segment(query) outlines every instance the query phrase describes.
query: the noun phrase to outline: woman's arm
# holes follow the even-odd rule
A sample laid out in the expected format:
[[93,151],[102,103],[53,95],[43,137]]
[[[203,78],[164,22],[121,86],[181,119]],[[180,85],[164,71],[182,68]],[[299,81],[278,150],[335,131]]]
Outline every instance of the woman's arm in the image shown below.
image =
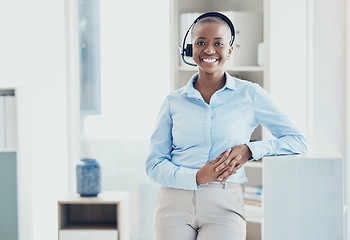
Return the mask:
[[307,150],[308,143],[306,139],[299,128],[289,116],[285,113],[265,90],[261,88],[258,84],[254,84],[253,95],[254,113],[257,124],[260,124],[266,127],[276,139],[270,140],[252,142],[246,143],[252,153],[252,159],[258,160],[263,157],[268,156],[288,154],[305,153]]
[[222,163],[217,167],[217,171],[222,171],[222,174],[217,178],[223,183],[249,160],[257,160],[263,157],[277,155],[290,154],[305,153],[307,150],[307,141],[299,129],[299,128],[286,113],[282,110],[265,90],[261,88],[258,84],[253,84],[253,107],[256,124],[260,124],[266,127],[276,139],[272,140],[251,142],[233,147],[230,153],[227,157],[222,153],[218,158]]
[[198,169],[187,168],[175,165],[171,160],[171,153],[173,144],[172,129],[173,124],[169,108],[168,98],[166,98],[161,107],[154,132],[150,140],[150,144],[149,155],[146,161],[145,167],[148,175],[152,180],[159,183],[164,186],[183,189],[194,190],[199,188],[196,181],[196,176]]

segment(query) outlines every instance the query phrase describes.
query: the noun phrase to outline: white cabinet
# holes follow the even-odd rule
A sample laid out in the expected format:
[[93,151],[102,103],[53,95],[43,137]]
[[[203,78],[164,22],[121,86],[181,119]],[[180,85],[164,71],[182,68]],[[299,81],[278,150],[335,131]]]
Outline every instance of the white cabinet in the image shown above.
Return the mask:
[[264,164],[263,173],[264,190],[265,226],[265,238],[268,240],[289,240],[302,239],[313,240],[344,239],[344,163],[342,158],[328,138],[323,133],[321,129],[311,125],[306,128],[306,135],[310,143],[308,153],[303,155],[287,155],[283,156],[267,157],[263,159]]
[[[247,218],[247,240],[252,240],[263,239],[264,217],[264,207],[263,196],[261,201],[251,201],[249,204],[245,198],[245,207]],[[246,162],[245,169],[246,175],[248,179],[248,183],[243,185],[243,192],[246,186],[256,187],[260,187],[264,188],[262,181],[263,164],[261,160],[258,161]],[[256,204],[252,203],[255,202]]]
[[129,240],[129,213],[128,192],[102,192],[96,197],[79,197],[78,195],[67,198],[58,202],[58,230],[59,240]]

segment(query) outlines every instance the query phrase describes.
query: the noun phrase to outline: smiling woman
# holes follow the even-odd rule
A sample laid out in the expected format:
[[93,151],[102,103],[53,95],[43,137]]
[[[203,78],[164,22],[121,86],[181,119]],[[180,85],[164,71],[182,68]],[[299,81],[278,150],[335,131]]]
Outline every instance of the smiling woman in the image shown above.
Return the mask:
[[[232,46],[235,34],[232,22],[223,13],[209,12],[198,17],[192,25],[192,45],[188,44],[181,54],[186,64],[184,56],[192,57],[199,70],[190,78],[187,85],[173,92],[166,97],[158,115],[156,126],[150,142],[150,151],[145,165],[146,171],[150,178],[162,186],[155,205],[154,215],[155,240],[165,239],[206,240],[218,238],[225,239],[246,239],[246,216],[243,198],[242,183],[247,183],[244,167],[248,160],[257,160],[263,157],[284,154],[306,153],[307,141],[295,123],[259,85],[233,77],[225,71],[225,63],[232,54]],[[275,136],[275,140],[250,142],[251,134],[259,124],[263,125]]]
[[216,67],[222,70],[218,73],[222,76],[224,69],[224,65],[230,57],[232,53],[233,47],[229,45],[231,38],[231,34],[229,26],[222,20],[216,20],[217,18],[212,17],[199,20],[194,27],[192,32],[193,50],[193,59],[197,64],[199,66],[200,72],[204,72],[213,73],[217,71]]
[[194,26],[192,31],[193,51],[193,59],[197,64],[199,71],[199,78],[204,78],[206,75],[212,79],[218,79],[215,85],[210,84],[210,82],[202,81],[196,81],[193,86],[202,93],[203,99],[209,104],[211,96],[215,93],[216,90],[221,88],[225,85],[224,72],[224,67],[226,62],[231,56],[233,48],[230,44],[232,38],[230,29],[227,23],[220,19],[213,17],[207,17],[199,20]]

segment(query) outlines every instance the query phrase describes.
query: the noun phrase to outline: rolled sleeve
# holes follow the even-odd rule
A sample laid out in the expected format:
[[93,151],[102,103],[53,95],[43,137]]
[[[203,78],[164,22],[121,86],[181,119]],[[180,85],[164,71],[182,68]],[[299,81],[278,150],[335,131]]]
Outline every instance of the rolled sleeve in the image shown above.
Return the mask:
[[305,153],[307,149],[308,142],[297,125],[293,121],[276,103],[268,93],[257,84],[254,84],[254,113],[257,124],[260,124],[267,128],[276,139],[263,141],[250,142],[246,144],[252,152],[252,159],[257,160],[263,157],[268,156],[288,154]]

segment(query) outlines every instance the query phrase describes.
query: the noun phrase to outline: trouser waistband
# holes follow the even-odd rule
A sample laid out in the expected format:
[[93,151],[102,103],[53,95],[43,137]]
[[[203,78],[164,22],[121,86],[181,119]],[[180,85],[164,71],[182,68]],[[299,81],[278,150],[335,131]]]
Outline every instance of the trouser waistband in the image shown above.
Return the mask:
[[241,187],[241,183],[231,182],[226,182],[222,184],[220,181],[214,181],[206,184],[202,184],[199,186],[204,187],[213,187],[226,189],[229,188],[234,188]]

